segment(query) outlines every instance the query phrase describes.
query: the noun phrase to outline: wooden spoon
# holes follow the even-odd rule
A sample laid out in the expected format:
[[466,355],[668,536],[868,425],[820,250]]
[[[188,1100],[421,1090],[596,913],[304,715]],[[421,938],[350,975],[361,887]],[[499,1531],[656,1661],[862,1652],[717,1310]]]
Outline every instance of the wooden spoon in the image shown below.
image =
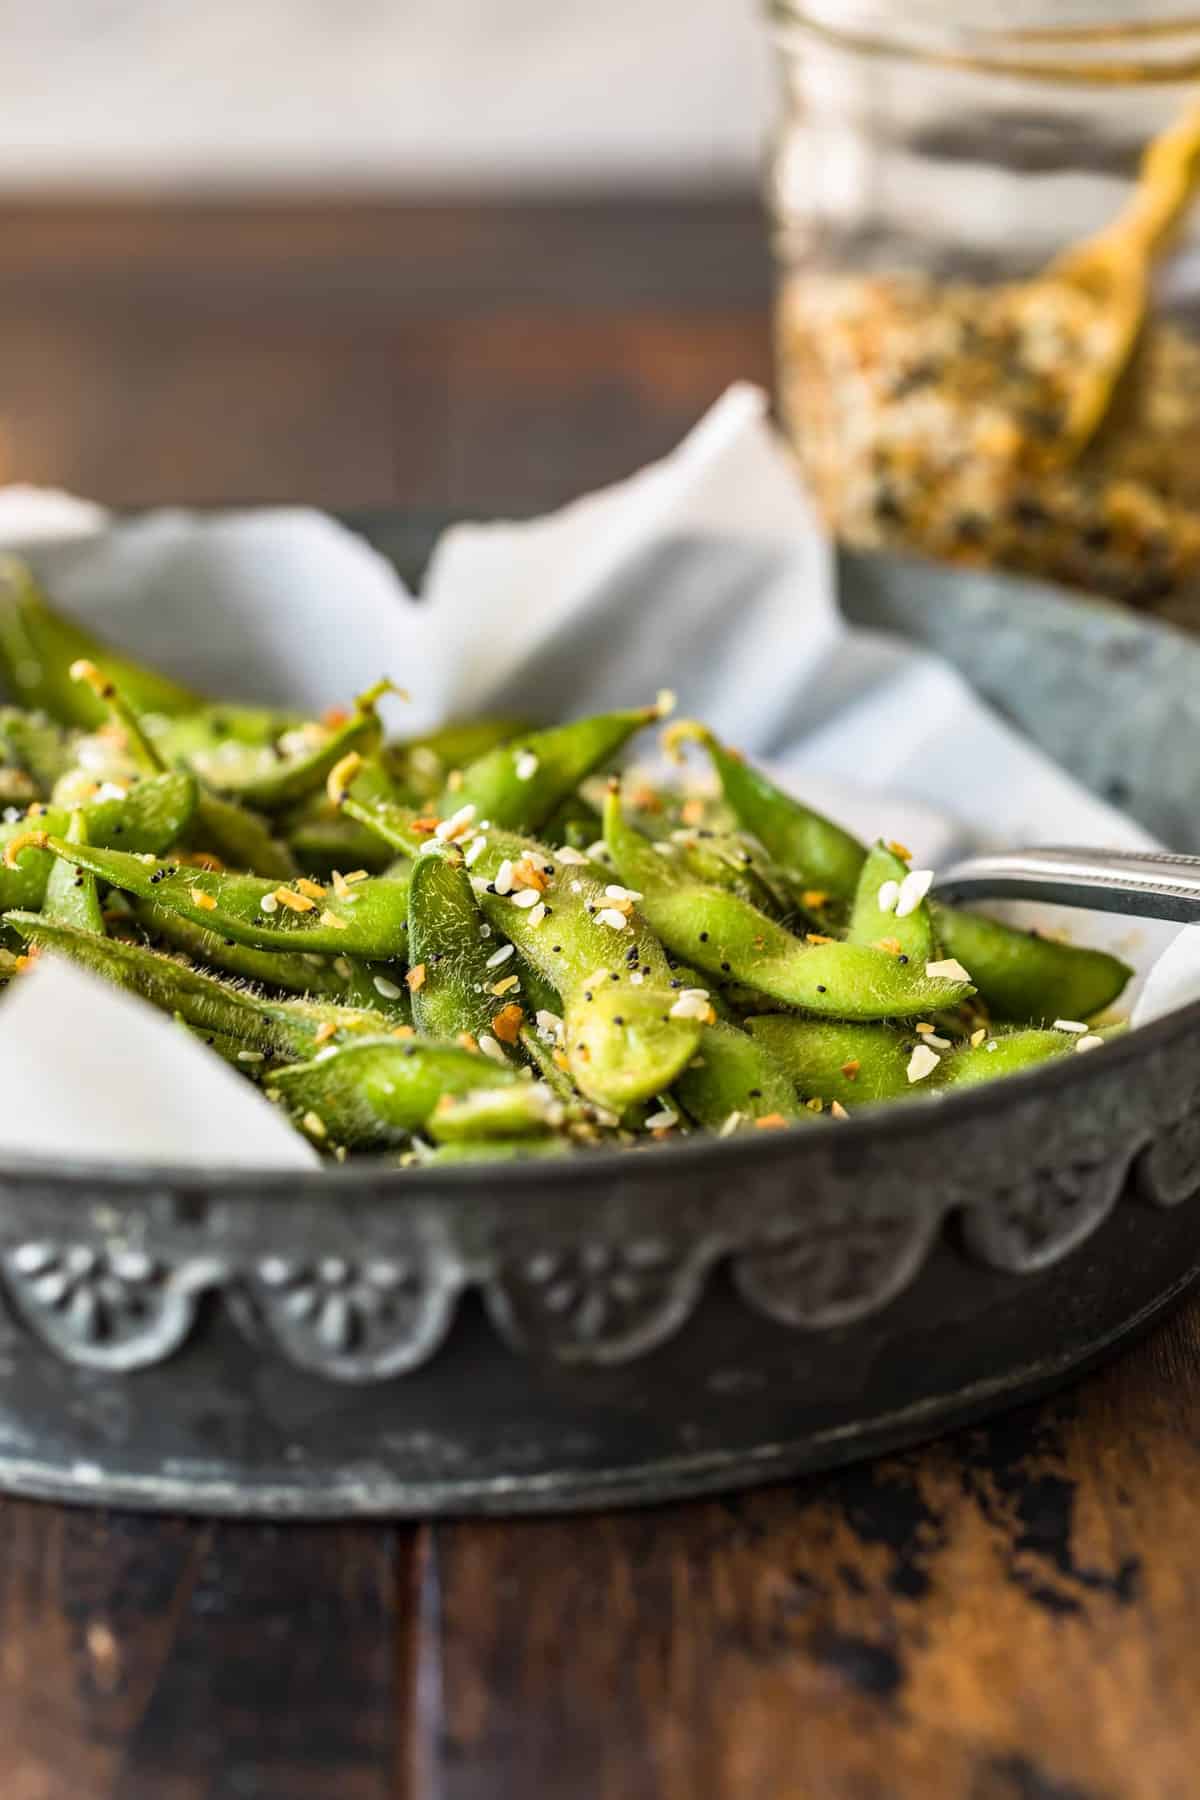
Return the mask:
[[1074,353],[1064,359],[1059,383],[1060,423],[1053,435],[1040,439],[1032,460],[1038,469],[1060,468],[1077,460],[1102,423],[1143,326],[1148,305],[1152,267],[1195,196],[1200,170],[1200,108],[1197,104],[1151,142],[1144,153],[1135,192],[1115,220],[1097,234],[1063,253],[1037,279],[1008,290],[1006,315],[1025,340],[1054,333],[1072,347]]

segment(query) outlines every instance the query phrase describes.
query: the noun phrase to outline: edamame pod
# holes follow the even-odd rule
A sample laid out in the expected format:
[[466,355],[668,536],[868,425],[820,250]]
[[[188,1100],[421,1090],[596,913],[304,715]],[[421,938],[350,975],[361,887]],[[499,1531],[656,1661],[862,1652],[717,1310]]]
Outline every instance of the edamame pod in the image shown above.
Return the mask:
[[248,1051],[279,1058],[305,1058],[323,1043],[335,1042],[346,1033],[378,1032],[380,1021],[375,1014],[320,1001],[275,999],[235,986],[210,973],[184,965],[176,958],[124,940],[99,937],[79,927],[53,922],[40,914],[13,912],[5,919],[28,944],[63,955],[171,1014],[179,1014],[191,1025],[238,1039]]
[[1124,989],[1133,971],[1117,957],[1099,950],[1063,943],[999,923],[976,913],[955,909],[934,901],[931,908],[935,932],[946,953],[965,964],[983,1000],[995,1018],[1014,1021],[1086,1020],[1113,1003]]
[[[57,923],[69,925],[101,937],[106,936],[106,927],[95,878],[91,873],[67,861],[56,861],[50,871],[42,910],[46,918]],[[86,843],[86,822],[81,811],[75,811],[71,816],[65,836],[69,843]]]
[[0,562],[0,674],[13,699],[25,707],[43,711],[61,724],[92,730],[105,718],[105,709],[88,688],[73,682],[68,671],[79,659],[103,660],[138,712],[177,716],[203,707],[203,699],[191,689],[116,652],[50,606],[27,565],[7,555]]
[[794,883],[828,893],[833,899],[852,900],[864,857],[863,848],[854,837],[826,817],[801,804],[738,754],[722,744],[709,729],[695,721],[678,721],[664,736],[669,748],[691,740],[701,745],[710,756],[726,801],[741,826],[751,833]]
[[414,1021],[421,1033],[452,1039],[465,1032],[477,1039],[488,1036],[511,1056],[523,1018],[520,989],[520,964],[514,949],[494,938],[481,913],[459,852],[424,852],[413,864],[409,892],[409,943],[411,1000]]
[[925,898],[931,879],[929,871],[911,871],[907,862],[889,846],[879,842],[869,851],[860,874],[847,931],[848,943],[876,945],[885,940],[896,954],[905,953],[912,964],[921,966],[936,957],[934,934],[929,908]]
[[[481,910],[487,919],[553,987],[562,1001],[568,1068],[583,1095],[617,1112],[668,1089],[697,1047],[699,1025],[711,1010],[707,1001],[686,996],[675,980],[660,943],[633,910],[632,903],[607,891],[615,886],[575,851],[565,861],[554,851],[529,839],[492,829],[469,840],[466,851]],[[350,795],[345,804],[353,816],[376,829],[394,848],[417,853],[428,836],[415,829],[412,813],[382,801],[360,806]]]
[[[176,911],[151,900],[136,899],[132,902],[135,919],[149,935],[185,953],[197,963],[239,978],[300,995],[349,1002],[348,980],[334,967],[335,958],[284,951],[256,949],[198,925]],[[56,862],[55,871],[68,865]]]
[[929,1078],[914,1083],[909,1079],[908,1068],[917,1038],[884,1023],[858,1023],[775,1014],[748,1017],[745,1028],[785,1072],[802,1100],[815,1098],[827,1104],[837,1101],[848,1109],[906,1095],[915,1088],[924,1087]]
[[[194,815],[197,788],[193,777],[184,771],[136,782],[124,796],[92,801],[80,807],[89,846],[102,846],[116,842],[136,853],[153,853],[167,848],[185,832]],[[69,830],[71,808],[39,808],[14,823],[0,825],[0,911],[16,908],[34,910],[42,906],[54,858],[36,845],[36,835],[46,833],[62,836]],[[14,860],[9,857],[11,846],[23,839],[27,841]]]
[[333,1049],[316,1059],[280,1070],[271,1086],[300,1127],[321,1147],[381,1148],[404,1143],[411,1134],[420,1130],[442,1097],[468,1094],[487,1087],[517,1086],[518,1072],[457,1044],[422,1038],[374,1037]]
[[529,733],[509,744],[494,748],[463,770],[454,788],[444,790],[437,809],[447,817],[465,804],[475,805],[477,819],[490,821],[493,826],[526,834],[535,834],[572,794],[591,771],[609,762],[635,733],[662,716],[658,706],[587,717],[560,727]]
[[714,1130],[729,1126],[730,1118],[750,1124],[757,1119],[774,1117],[791,1120],[800,1116],[795,1087],[767,1045],[733,1026],[720,1022],[703,1027],[698,1052],[678,1079],[673,1092],[696,1124]]
[[394,785],[406,791],[408,800],[418,803],[432,799],[442,791],[451,772],[464,769],[497,745],[509,742],[532,727],[528,719],[492,717],[451,723],[419,737],[386,745],[381,753],[384,765]]
[[402,956],[406,941],[407,883],[370,877],[340,892],[308,881],[287,887],[262,878],[234,874],[88,846],[71,846],[58,836],[27,828],[24,837],[8,842],[9,856],[24,844],[72,860],[115,888],[174,910],[194,924],[255,948],[315,952],[387,961]]
[[852,1019],[904,1018],[959,1004],[973,992],[969,981],[949,975],[932,975],[891,950],[828,940],[802,943],[768,917],[728,892],[681,878],[623,818],[618,791],[613,790],[605,807],[605,840],[621,878],[639,894],[639,908],[668,949],[711,975],[747,986],[810,1012]]
[[566,1109],[549,1088],[539,1082],[523,1081],[514,1085],[474,1089],[460,1095],[444,1094],[426,1120],[426,1130],[437,1142],[456,1143],[492,1139],[539,1138],[551,1134],[566,1121]]

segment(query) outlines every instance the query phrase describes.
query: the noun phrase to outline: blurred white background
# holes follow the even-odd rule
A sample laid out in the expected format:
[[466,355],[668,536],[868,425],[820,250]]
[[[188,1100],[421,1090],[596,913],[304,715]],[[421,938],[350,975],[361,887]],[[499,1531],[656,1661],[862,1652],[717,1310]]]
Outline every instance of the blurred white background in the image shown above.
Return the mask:
[[708,182],[745,177],[756,167],[768,110],[768,59],[758,0],[19,0],[0,0],[0,185],[6,188],[279,185],[458,187]]

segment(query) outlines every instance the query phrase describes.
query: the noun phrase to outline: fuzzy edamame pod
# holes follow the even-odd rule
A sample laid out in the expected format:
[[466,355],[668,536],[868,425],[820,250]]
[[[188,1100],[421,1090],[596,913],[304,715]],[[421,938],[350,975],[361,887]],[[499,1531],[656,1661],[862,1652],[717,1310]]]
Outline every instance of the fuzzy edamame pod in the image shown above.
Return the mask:
[[[103,937],[107,934],[95,876],[67,861],[56,861],[49,874],[42,911],[46,918]],[[85,843],[87,837],[85,816],[78,810],[72,813],[65,836],[69,843]]]
[[285,734],[263,754],[246,759],[232,758],[227,768],[218,754],[194,761],[211,785],[250,806],[266,812],[277,811],[320,789],[330,771],[352,751],[366,757],[377,751],[382,741],[382,727],[375,704],[383,694],[397,691],[389,680],[381,680],[356,698],[351,714],[335,728],[310,725],[298,728],[294,734],[299,741],[295,748],[287,748]]
[[753,835],[794,883],[827,893],[834,899],[849,901],[853,897],[864,857],[863,848],[855,838],[832,821],[802,805],[696,721],[678,721],[664,736],[669,749],[691,740],[701,745],[711,758],[726,801],[741,826]]
[[925,897],[930,881],[930,871],[911,871],[906,861],[887,845],[879,842],[869,851],[860,874],[847,931],[847,942],[872,945],[886,939],[915,964],[921,966],[936,957],[933,924]]
[[1078,1049],[1079,1036],[1061,1031],[1030,1029],[993,1032],[979,1042],[958,1047],[946,1060],[946,1078],[950,1086],[961,1088],[1022,1072],[1047,1060],[1073,1053]]
[[1112,954],[1081,946],[1069,945],[1014,928],[977,914],[933,902],[931,908],[935,932],[945,951],[968,967],[981,997],[995,1018],[1014,1021],[1052,1021],[1057,1018],[1086,1020],[1113,1003],[1123,991],[1133,971]]
[[285,1059],[308,1057],[325,1042],[335,1042],[346,1033],[379,1032],[378,1015],[325,1002],[299,999],[277,1000],[232,984],[211,973],[186,966],[172,956],[124,940],[99,937],[76,926],[53,922],[40,914],[14,911],[4,917],[28,944],[68,958],[170,1014],[178,1014],[190,1025],[237,1039],[248,1051]]
[[790,1120],[800,1117],[795,1087],[768,1046],[731,1025],[719,1022],[703,1026],[698,1052],[681,1075],[672,1090],[691,1118],[699,1125],[713,1130],[726,1126],[734,1116],[749,1123],[757,1119],[775,1117]]
[[520,1079],[516,1071],[457,1044],[425,1038],[370,1037],[326,1052],[317,1058],[277,1072],[271,1087],[308,1136],[324,1147],[381,1148],[401,1144],[423,1127],[443,1096],[459,1096],[490,1087],[516,1086]]
[[924,964],[914,964],[890,950],[826,940],[802,943],[766,915],[726,891],[681,877],[624,818],[617,789],[610,791],[605,809],[605,842],[622,880],[640,894],[639,906],[650,925],[670,951],[718,979],[729,979],[811,1012],[846,1018],[904,1018],[959,1004],[973,992],[968,980],[928,974]]
[[566,1109],[550,1088],[538,1082],[521,1081],[514,1085],[473,1089],[461,1095],[445,1094],[427,1117],[426,1129],[433,1140],[444,1143],[457,1143],[493,1139],[539,1138],[551,1134],[565,1122]]
[[152,901],[136,899],[132,902],[134,916],[144,931],[209,968],[245,980],[297,994],[349,1002],[348,979],[334,967],[336,959],[320,955],[256,949],[198,925],[178,912]]
[[496,746],[506,743],[532,728],[530,720],[512,717],[486,717],[475,720],[452,722],[422,736],[385,745],[381,753],[382,762],[394,785],[406,795],[408,801],[430,801],[444,789],[448,777],[453,771],[464,769]]
[[[554,850],[516,834],[490,829],[467,842],[466,857],[485,918],[555,990],[561,1000],[568,1071],[585,1097],[617,1112],[668,1089],[697,1048],[699,1025],[712,1011],[706,997],[688,996],[676,982],[661,945],[627,900],[606,891],[614,885],[576,852],[563,861]],[[414,854],[425,840],[408,810],[380,801],[361,806],[351,795],[345,802],[352,815],[376,829],[395,848]]]
[[80,658],[105,662],[139,713],[177,715],[200,709],[205,702],[195,691],[110,649],[92,634],[51,607],[26,564],[11,555],[0,560],[0,674],[12,698],[24,707],[42,711],[61,724],[92,730],[105,718],[105,708],[88,689],[71,681],[69,670]]
[[[193,777],[184,771],[136,782],[124,796],[89,802],[80,807],[89,846],[118,843],[137,853],[152,853],[166,849],[182,835],[194,815],[197,788]],[[39,832],[62,836],[68,831],[72,809],[56,807],[38,808],[14,823],[0,824],[0,911],[16,908],[34,910],[42,906],[54,858],[35,842]],[[24,838],[26,844],[11,857],[9,851]]]
[[402,956],[406,942],[407,884],[401,880],[374,878],[330,890],[308,881],[285,887],[263,878],[233,874],[88,846],[73,846],[57,835],[27,828],[22,836],[10,840],[5,853],[8,860],[28,847],[74,861],[101,880],[137,898],[171,908],[196,925],[255,948],[313,952],[386,961]]
[[26,771],[37,790],[36,797],[47,798],[57,781],[76,764],[73,735],[40,712],[29,712],[17,707],[0,707],[0,747],[9,766]]
[[583,718],[566,725],[530,733],[507,745],[497,746],[462,770],[456,787],[444,790],[437,808],[446,817],[465,804],[475,805],[477,817],[497,827],[525,834],[537,833],[594,769],[608,762],[635,733],[663,715],[658,705]]
[[402,1160],[405,1166],[424,1168],[534,1160],[560,1157],[572,1153],[572,1144],[565,1138],[548,1136],[519,1139],[505,1139],[452,1142],[407,1154]]
[[746,1019],[746,1028],[751,1037],[767,1051],[788,1076],[802,1100],[814,1098],[826,1103],[838,1102],[848,1109],[900,1097],[928,1082],[912,1083],[907,1074],[915,1037],[888,1024],[839,1021],[769,1013]]
[[[190,847],[216,854],[226,865],[288,880],[298,872],[286,846],[275,839],[264,819],[239,803],[214,793],[198,780],[194,818],[185,836]],[[159,744],[150,736],[126,696],[111,676],[89,659],[80,658],[68,671],[73,682],[85,684],[105,708],[112,724],[119,732],[124,754],[130,765],[151,776],[166,774],[168,766]]]
[[[499,943],[485,924],[460,852],[430,850],[413,862],[409,891],[409,945],[411,1002],[414,1022],[423,1034],[452,1039],[465,1032],[477,1039],[489,1035],[511,1054],[521,1020],[518,965],[515,952]],[[497,1015],[503,1015],[499,1040],[495,1035]]]

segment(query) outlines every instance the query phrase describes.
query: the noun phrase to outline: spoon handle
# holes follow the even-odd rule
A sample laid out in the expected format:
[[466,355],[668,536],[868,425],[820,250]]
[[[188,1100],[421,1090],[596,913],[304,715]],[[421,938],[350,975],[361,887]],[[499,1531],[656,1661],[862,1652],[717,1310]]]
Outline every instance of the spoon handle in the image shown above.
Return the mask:
[[1022,898],[1128,915],[1187,923],[1200,921],[1200,857],[1161,852],[1112,851],[1088,848],[1041,847],[982,855],[962,860],[938,875],[935,892],[943,899]]

